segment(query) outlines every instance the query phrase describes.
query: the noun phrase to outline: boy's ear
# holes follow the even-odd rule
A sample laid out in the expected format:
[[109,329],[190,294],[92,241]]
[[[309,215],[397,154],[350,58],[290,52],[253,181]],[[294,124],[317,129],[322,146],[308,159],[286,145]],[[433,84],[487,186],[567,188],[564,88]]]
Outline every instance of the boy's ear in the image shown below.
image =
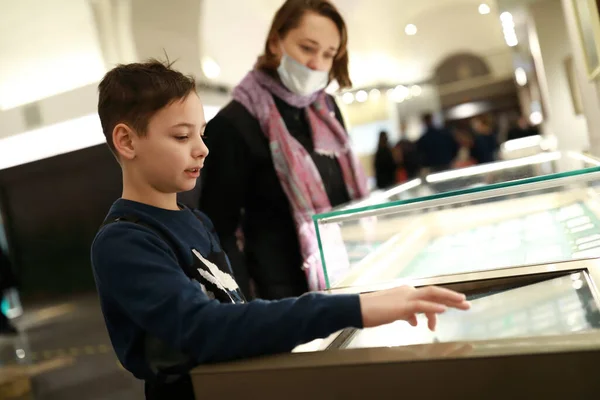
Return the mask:
[[125,124],[121,123],[117,124],[113,130],[112,138],[115,149],[117,153],[121,157],[128,160],[135,158],[135,148],[134,144],[136,136],[135,132],[128,126]]

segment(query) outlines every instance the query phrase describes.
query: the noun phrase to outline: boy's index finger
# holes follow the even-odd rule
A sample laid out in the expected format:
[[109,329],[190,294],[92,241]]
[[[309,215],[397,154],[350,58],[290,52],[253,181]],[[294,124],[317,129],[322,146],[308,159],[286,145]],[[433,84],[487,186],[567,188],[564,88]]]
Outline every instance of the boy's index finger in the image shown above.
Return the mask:
[[466,300],[466,296],[463,294],[449,289],[436,286],[429,286],[422,289],[418,291],[418,298],[433,301],[447,302],[449,301],[458,303]]

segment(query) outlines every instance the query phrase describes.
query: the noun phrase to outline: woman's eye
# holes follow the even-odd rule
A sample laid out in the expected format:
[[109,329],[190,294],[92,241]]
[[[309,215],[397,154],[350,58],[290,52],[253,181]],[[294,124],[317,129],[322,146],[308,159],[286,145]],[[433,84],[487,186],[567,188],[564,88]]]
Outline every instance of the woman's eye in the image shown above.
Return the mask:
[[301,49],[306,52],[314,52],[314,49],[310,47],[306,46],[301,46]]
[[189,138],[187,137],[189,136],[182,135],[180,136],[176,136],[176,138],[175,136],[176,140],[180,141],[184,141]]

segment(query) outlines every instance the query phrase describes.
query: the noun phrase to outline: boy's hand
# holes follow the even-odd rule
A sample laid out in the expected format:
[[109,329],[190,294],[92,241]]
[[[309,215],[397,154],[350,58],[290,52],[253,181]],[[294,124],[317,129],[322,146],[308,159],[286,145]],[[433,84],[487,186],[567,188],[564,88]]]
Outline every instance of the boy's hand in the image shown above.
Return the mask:
[[424,313],[428,319],[428,326],[430,330],[435,330],[436,322],[436,314],[442,313],[449,307],[465,310],[469,309],[470,305],[464,295],[451,290],[433,286],[421,288],[415,288],[408,286],[401,287],[360,295],[361,310],[364,327],[372,327],[387,324],[399,320],[405,320],[413,326],[417,326],[417,314]]

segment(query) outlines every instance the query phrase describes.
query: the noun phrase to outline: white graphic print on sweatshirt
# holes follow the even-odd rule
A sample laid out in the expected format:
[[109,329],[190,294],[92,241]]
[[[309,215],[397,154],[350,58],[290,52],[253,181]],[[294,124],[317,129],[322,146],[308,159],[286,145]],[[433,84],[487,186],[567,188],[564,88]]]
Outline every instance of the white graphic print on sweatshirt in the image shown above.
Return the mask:
[[[234,292],[238,290],[239,286],[233,277],[229,274],[221,270],[213,263],[202,256],[197,250],[193,249],[192,252],[202,263],[208,270],[208,271],[198,268],[197,270],[203,279],[213,284],[219,289],[226,293],[229,298],[234,301],[229,292]],[[215,295],[206,290],[205,286],[201,284],[202,289],[211,297],[214,299]]]

